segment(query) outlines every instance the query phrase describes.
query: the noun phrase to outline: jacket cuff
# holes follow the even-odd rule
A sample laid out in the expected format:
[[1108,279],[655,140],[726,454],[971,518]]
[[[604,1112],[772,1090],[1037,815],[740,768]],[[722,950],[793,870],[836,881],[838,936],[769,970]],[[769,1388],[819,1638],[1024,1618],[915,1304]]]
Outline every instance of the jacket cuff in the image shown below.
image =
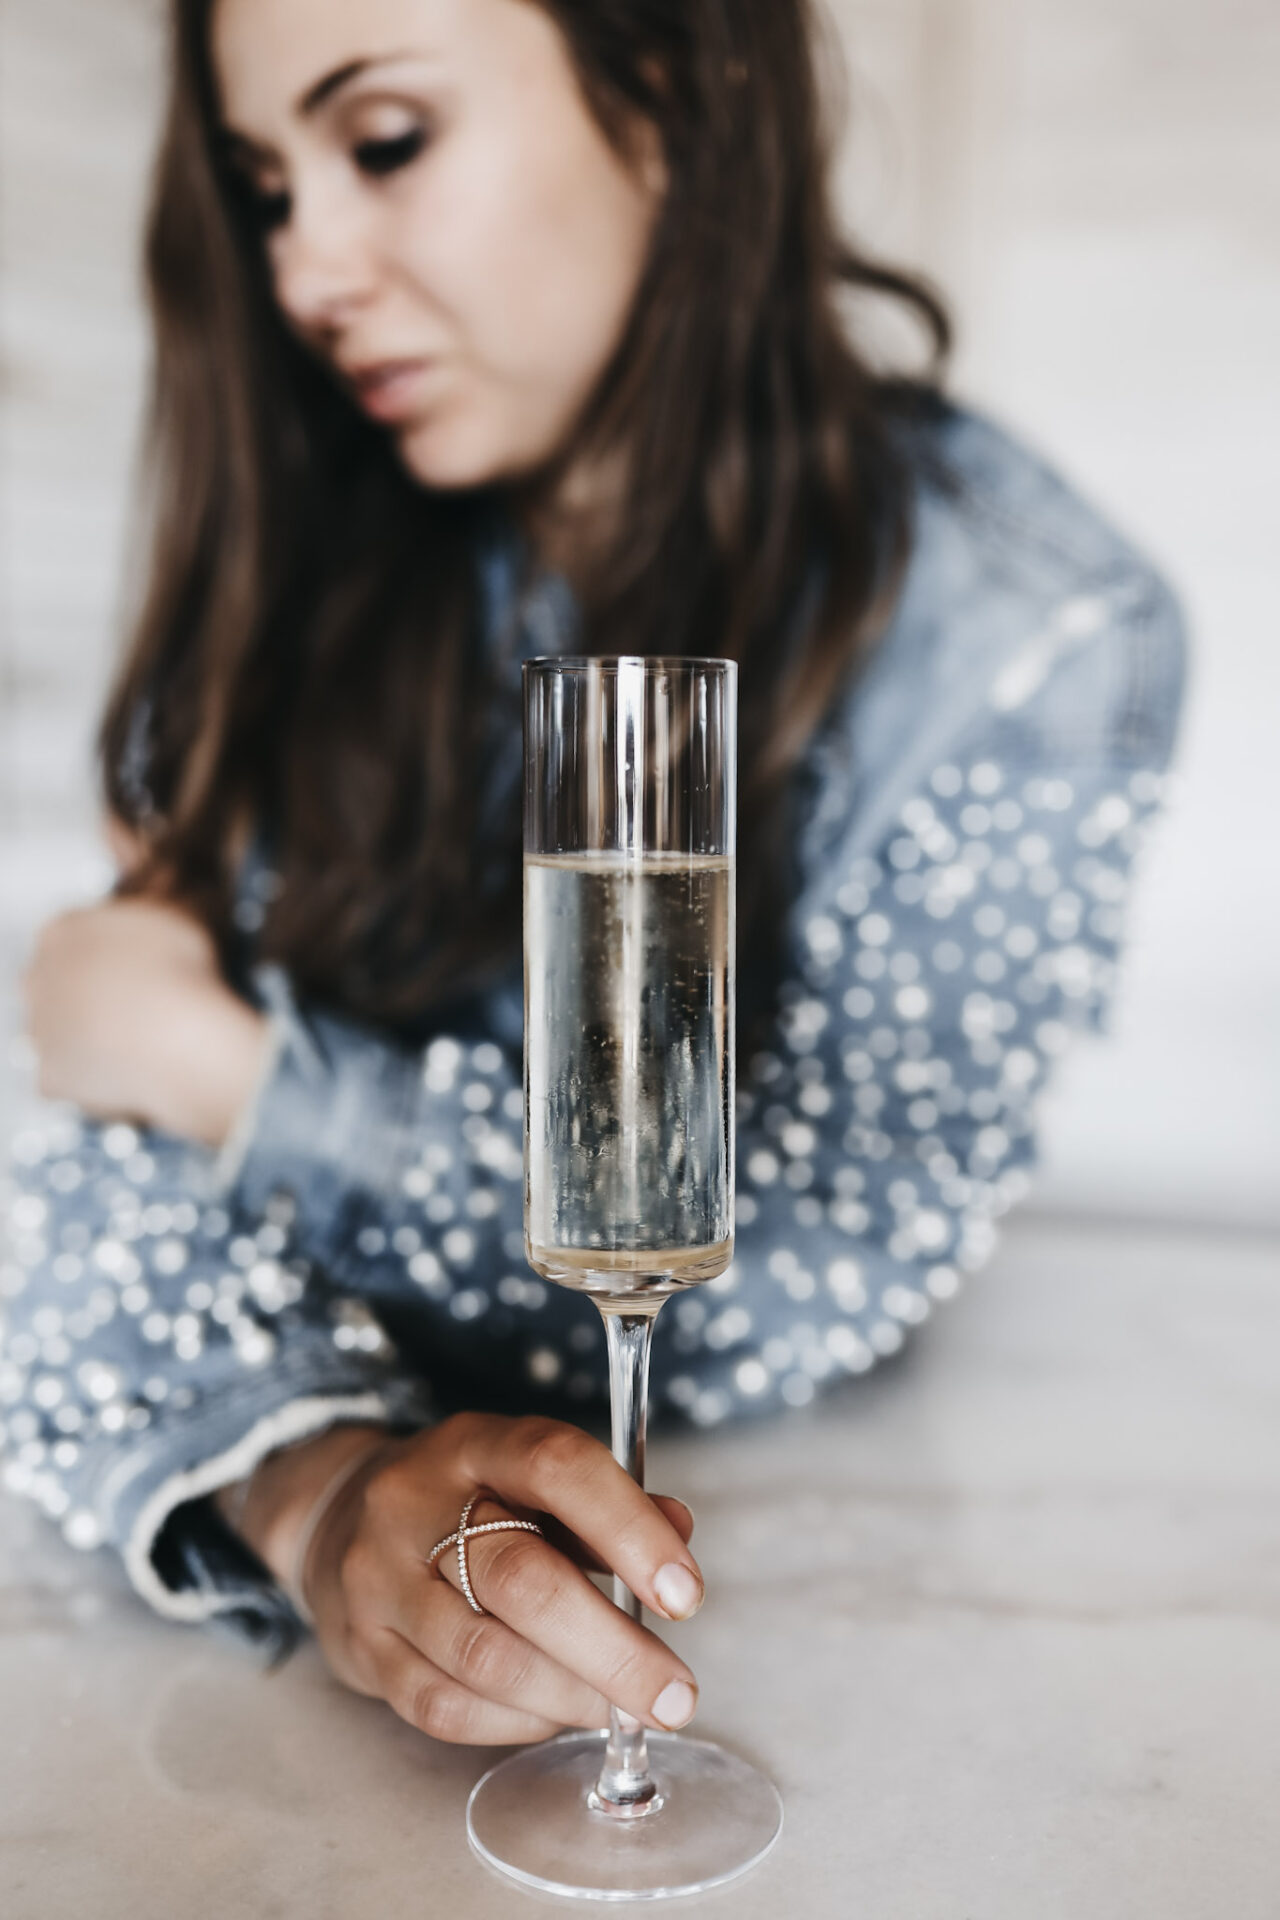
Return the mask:
[[132,1587],[159,1615],[193,1624],[221,1621],[240,1637],[284,1651],[301,1630],[298,1616],[269,1573],[219,1516],[206,1496],[247,1476],[266,1454],[347,1421],[385,1424],[389,1429],[416,1430],[434,1417],[428,1390],[422,1380],[390,1371],[385,1360],[335,1347],[328,1331],[298,1329],[261,1374],[248,1374],[238,1358],[230,1357],[225,1375],[203,1382],[198,1400],[129,1439],[128,1448],[104,1460],[91,1485],[77,1488],[81,1504],[71,1536],[78,1545],[116,1544]]
[[282,1663],[296,1648],[304,1636],[304,1626],[290,1600],[260,1560],[230,1528],[210,1498],[180,1504],[169,1514],[154,1542],[150,1559],[166,1588],[196,1590],[226,1597],[222,1610],[207,1615],[208,1628],[257,1652],[270,1667]]

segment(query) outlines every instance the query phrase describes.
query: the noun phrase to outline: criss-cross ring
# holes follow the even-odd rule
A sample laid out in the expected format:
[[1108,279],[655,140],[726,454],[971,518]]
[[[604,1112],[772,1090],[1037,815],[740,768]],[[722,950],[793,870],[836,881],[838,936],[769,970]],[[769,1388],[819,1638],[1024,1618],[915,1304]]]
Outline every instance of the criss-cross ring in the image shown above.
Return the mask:
[[475,1537],[501,1531],[528,1531],[545,1538],[542,1529],[532,1521],[513,1519],[498,1520],[473,1526],[468,1525],[470,1513],[480,1497],[478,1493],[470,1498],[463,1507],[457,1528],[434,1546],[427,1557],[427,1566],[433,1566],[440,1555],[451,1547],[456,1547],[459,1580],[464,1597],[474,1612],[484,1615],[487,1611],[476,1599],[469,1573],[467,1558],[467,1542]]

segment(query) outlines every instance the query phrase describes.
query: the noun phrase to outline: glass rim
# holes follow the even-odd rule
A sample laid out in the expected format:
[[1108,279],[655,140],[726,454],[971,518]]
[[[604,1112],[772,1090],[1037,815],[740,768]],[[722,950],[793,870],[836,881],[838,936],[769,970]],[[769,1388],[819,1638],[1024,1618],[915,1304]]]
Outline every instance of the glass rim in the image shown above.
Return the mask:
[[738,661],[716,656],[646,655],[595,656],[579,655],[536,656],[521,663],[524,675],[536,671],[584,672],[593,669],[609,671],[625,666],[639,668],[646,672],[670,672],[677,669],[730,671],[737,672]]

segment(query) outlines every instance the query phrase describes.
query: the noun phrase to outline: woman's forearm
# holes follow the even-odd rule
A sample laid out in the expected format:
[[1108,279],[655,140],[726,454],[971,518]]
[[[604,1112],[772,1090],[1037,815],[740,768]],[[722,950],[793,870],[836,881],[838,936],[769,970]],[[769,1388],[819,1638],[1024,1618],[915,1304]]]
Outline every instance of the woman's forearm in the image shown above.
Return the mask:
[[353,1456],[364,1456],[387,1443],[387,1430],[378,1424],[343,1423],[296,1445],[282,1448],[262,1459],[247,1480],[221,1488],[214,1497],[218,1510],[282,1585],[292,1591],[300,1535],[312,1508],[335,1476]]
[[158,1059],[147,1120],[165,1130],[214,1148],[221,1148],[256,1086],[268,1041],[268,1018],[224,987],[202,988],[174,1021],[167,1036],[163,1059]]

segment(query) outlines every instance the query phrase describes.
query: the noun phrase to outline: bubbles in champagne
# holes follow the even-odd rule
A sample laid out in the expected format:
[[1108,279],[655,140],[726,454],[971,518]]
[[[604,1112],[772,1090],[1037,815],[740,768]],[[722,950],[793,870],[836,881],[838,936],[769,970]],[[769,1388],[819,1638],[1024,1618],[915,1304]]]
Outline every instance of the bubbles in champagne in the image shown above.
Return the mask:
[[733,1080],[733,861],[722,856],[647,855],[637,860],[602,854],[528,857],[525,868],[526,1006],[526,1252],[534,1268],[550,1279],[598,1293],[665,1292],[714,1277],[726,1268],[732,1252]]

